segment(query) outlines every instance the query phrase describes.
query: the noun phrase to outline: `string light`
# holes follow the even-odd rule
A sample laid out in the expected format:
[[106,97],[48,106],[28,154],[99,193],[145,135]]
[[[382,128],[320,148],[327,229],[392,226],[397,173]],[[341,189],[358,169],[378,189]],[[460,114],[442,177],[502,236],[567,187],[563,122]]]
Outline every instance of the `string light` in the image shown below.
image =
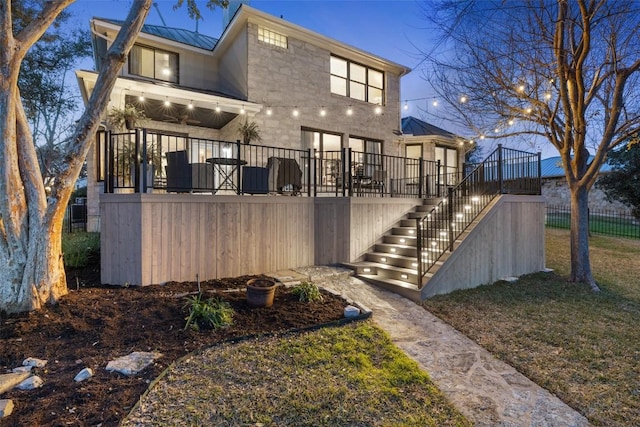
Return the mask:
[[245,112],[245,108],[243,104],[240,110],[240,114],[243,115],[244,115],[246,111]]
[[266,111],[267,116],[271,116],[272,114],[272,110],[269,106]]
[[404,108],[405,111],[408,110],[408,103],[405,99]]
[[221,111],[221,107],[220,109],[219,103],[217,103],[215,108],[215,112],[218,113],[222,112]]
[[433,106],[436,107],[438,106],[438,101],[436,100],[435,99],[432,103]]
[[139,102],[144,102],[145,100],[144,94],[141,94],[138,99],[139,99]]
[[191,100],[188,105],[188,109],[191,110],[194,108],[193,102]]
[[374,109],[376,115],[380,115],[382,113],[382,109],[379,105],[375,107],[375,111]]
[[320,115],[321,117],[325,117],[326,115],[326,111],[323,105],[320,110]]
[[461,96],[460,99],[460,103],[466,103],[467,101],[467,97],[465,96]]
[[293,111],[292,113],[294,117],[298,117],[299,115],[299,110],[296,108],[298,107],[294,107]]
[[346,113],[349,117],[350,116],[353,114],[353,110],[351,106],[350,105],[346,111]]
[[171,102],[167,99],[169,98],[165,99],[164,103],[165,107],[169,107],[171,104]]

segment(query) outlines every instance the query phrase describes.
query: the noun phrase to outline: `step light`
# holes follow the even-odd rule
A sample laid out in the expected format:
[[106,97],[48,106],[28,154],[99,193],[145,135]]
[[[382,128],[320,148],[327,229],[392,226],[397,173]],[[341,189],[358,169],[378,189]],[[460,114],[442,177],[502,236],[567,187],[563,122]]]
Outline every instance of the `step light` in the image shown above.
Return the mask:
[[471,201],[475,203],[479,202],[479,197],[475,196],[471,198]]
[[414,234],[414,230],[408,230],[409,235],[410,234]]
[[363,271],[365,273],[370,273],[371,271],[371,269],[367,267],[368,268],[364,268]]
[[410,265],[414,268],[417,268],[418,267],[418,263],[413,263]]
[[407,241],[403,238],[402,237],[399,241],[401,242],[399,243],[404,243]]
[[462,213],[458,213],[457,215],[456,213],[456,218],[462,219],[464,215]]
[[470,205],[466,205],[465,204],[464,209],[468,211],[471,210],[471,206]]
[[385,257],[381,257],[380,260],[382,262],[386,262],[387,260],[387,258]]
[[401,278],[404,280],[408,279],[408,275],[406,274],[401,274]]
[[390,248],[390,252],[395,253],[396,252],[396,248]]

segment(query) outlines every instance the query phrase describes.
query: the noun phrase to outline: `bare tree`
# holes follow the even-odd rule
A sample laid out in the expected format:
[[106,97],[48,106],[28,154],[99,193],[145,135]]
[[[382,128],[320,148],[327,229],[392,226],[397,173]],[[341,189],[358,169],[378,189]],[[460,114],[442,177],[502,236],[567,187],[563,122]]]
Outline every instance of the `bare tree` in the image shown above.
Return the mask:
[[591,271],[588,241],[588,194],[609,151],[637,133],[640,127],[640,104],[638,82],[640,63],[640,5],[636,2],[597,0],[525,0],[515,1],[469,0],[465,1],[444,1],[434,8],[431,2],[424,8],[443,36],[434,50],[424,54],[432,67],[425,73],[429,82],[455,113],[480,139],[525,137],[531,140],[542,139],[553,145],[560,154],[571,195],[571,281],[588,283],[595,292],[599,290]]

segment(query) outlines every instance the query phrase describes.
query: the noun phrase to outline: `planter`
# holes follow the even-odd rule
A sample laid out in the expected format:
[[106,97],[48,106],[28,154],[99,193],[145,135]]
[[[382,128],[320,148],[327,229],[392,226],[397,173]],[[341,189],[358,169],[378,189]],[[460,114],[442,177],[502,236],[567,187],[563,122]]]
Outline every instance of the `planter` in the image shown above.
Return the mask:
[[275,280],[266,278],[259,278],[255,279],[250,279],[246,285],[247,302],[252,307],[268,307],[272,306],[274,297],[275,289],[277,285]]

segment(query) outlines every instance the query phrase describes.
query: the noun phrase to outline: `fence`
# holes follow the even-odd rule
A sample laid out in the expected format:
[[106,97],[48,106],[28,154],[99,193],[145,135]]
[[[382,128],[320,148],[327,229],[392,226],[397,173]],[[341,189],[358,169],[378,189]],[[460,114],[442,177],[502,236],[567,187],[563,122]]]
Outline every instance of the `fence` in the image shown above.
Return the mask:
[[[618,212],[603,210],[589,209],[589,233],[628,238],[640,239],[640,220],[632,215]],[[545,225],[550,228],[557,228],[570,229],[571,219],[571,208],[568,206],[548,205],[546,210]]]
[[73,204],[68,204],[63,221],[63,231],[69,233],[81,231],[86,231],[87,221],[87,211],[86,198],[77,198]]
[[337,151],[300,150],[206,139],[155,132],[143,129],[122,133],[106,133],[99,136],[103,150],[100,156],[99,179],[104,179],[105,193],[130,192],[147,192],[150,188],[176,192],[204,192],[216,194],[221,191],[239,194],[266,194],[273,193],[314,196],[322,195],[373,197],[440,197],[446,194],[446,190],[458,184],[462,178],[460,170],[441,167],[439,162],[357,151],[347,148]]

